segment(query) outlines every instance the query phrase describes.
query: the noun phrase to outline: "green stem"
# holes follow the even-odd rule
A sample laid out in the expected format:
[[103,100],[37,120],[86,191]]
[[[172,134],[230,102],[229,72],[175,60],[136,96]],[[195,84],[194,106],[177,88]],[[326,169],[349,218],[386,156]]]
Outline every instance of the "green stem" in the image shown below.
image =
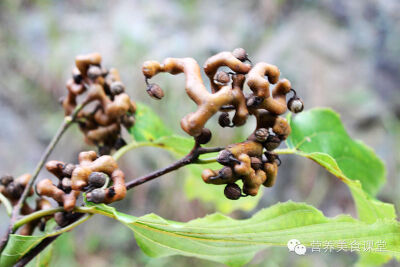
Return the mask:
[[57,212],[60,212],[65,210],[61,207],[57,208],[49,209],[37,211],[25,216],[16,222],[15,223],[13,227],[13,228],[14,233],[18,228],[32,221],[34,221],[39,219],[42,217],[51,215]]
[[47,234],[47,237],[59,235],[66,232],[71,230],[79,225],[83,223],[92,217],[95,214],[90,214],[86,216],[71,224],[65,227],[53,232],[49,234]]
[[[13,231],[15,232],[19,228],[24,225],[28,223],[39,219],[46,216],[49,216],[58,212],[62,212],[65,211],[63,207],[62,207],[50,209],[45,210],[37,211],[25,216],[16,222],[15,223],[13,227]],[[99,214],[114,218],[111,214],[103,212],[99,210],[95,209],[95,207],[75,207],[74,210],[75,212],[84,213],[95,214]]]
[[213,158],[202,159],[198,159],[192,163],[196,164],[207,164],[217,162],[217,158],[215,157]]
[[287,149],[275,149],[273,152],[276,154],[281,154],[279,155],[288,154],[292,154],[296,153],[297,150],[295,149],[289,148],[285,148]]
[[116,219],[116,216],[114,214],[105,212],[100,210],[96,209],[96,207],[89,207],[83,206],[85,207],[76,207],[74,210],[74,211],[82,213],[97,214],[98,214],[114,219]]
[[0,194],[0,202],[3,203],[6,209],[7,215],[10,216],[12,215],[12,206],[9,200],[1,193]]
[[138,142],[134,141],[130,143],[123,147],[113,154],[113,158],[117,161],[125,154],[129,151],[136,148],[148,146],[158,147],[162,148],[164,147],[156,143],[150,142]]

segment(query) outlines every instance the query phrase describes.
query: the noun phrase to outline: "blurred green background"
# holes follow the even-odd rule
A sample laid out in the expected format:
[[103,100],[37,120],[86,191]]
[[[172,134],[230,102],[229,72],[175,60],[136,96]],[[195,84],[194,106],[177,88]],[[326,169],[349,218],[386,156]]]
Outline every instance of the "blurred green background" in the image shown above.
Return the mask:
[[[162,60],[166,57],[193,57],[202,65],[206,58],[217,52],[244,46],[253,62],[263,61],[277,65],[304,100],[307,109],[318,106],[331,107],[341,114],[342,119],[351,136],[369,144],[385,162],[387,169],[387,181],[377,198],[394,203],[399,213],[400,199],[400,137],[400,2],[396,0],[331,0],[319,1],[307,0],[213,1],[209,0],[139,1],[39,1],[1,0],[0,6],[0,173],[17,175],[32,171],[64,115],[57,99],[66,94],[65,82],[70,75],[76,54],[98,51],[103,55],[104,66],[118,68],[129,93],[134,99],[150,106],[159,114],[166,124],[178,134],[185,135],[179,126],[179,119],[195,108],[185,94],[183,76],[161,75],[155,79],[165,90],[167,96],[159,103],[147,96],[141,70],[141,63],[148,59]],[[91,221],[59,239],[53,248],[54,256],[51,266],[221,266],[202,260],[180,257],[153,259],[143,254],[137,246],[130,230],[111,220],[96,215]],[[344,213],[355,215],[354,206],[349,192],[345,185],[314,163],[292,156],[283,156],[277,183],[272,189],[266,189],[256,209],[252,211],[234,211],[230,215],[236,218],[247,218],[258,209],[290,199],[315,205],[329,217]],[[120,210],[138,216],[153,212],[168,219],[187,221],[216,211],[216,206],[196,199],[188,200],[184,191],[184,176],[188,173],[181,170],[132,190],[127,199],[113,205]],[[248,266],[350,266],[356,262],[357,256],[349,253],[311,254],[301,257],[289,254],[286,248],[271,248],[258,254]],[[167,165],[174,160],[169,154],[153,148],[141,148],[126,155],[121,161],[122,168],[130,179]],[[50,158],[76,163],[78,152],[90,148],[84,144],[80,133],[75,126],[62,140]],[[215,121],[208,124],[214,131],[212,144],[227,144],[244,137],[252,130],[251,119],[249,125],[234,130],[218,128]],[[5,231],[7,219],[1,206],[0,230]],[[51,176],[42,171],[40,178]],[[396,266],[395,261],[386,266]]]

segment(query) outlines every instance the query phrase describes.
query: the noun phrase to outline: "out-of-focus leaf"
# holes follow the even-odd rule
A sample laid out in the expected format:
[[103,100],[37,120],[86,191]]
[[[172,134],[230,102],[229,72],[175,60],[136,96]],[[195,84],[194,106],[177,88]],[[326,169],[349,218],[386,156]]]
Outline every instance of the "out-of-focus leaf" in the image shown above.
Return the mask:
[[76,251],[80,249],[76,247],[74,242],[76,234],[73,230],[72,232],[68,232],[63,234],[54,242],[53,258],[52,263],[53,266],[62,267],[78,267],[79,265],[75,257]]
[[137,107],[135,115],[135,125],[128,130],[133,136],[137,142],[146,141],[153,141],[165,136],[169,136],[172,135],[171,130],[167,128],[158,115],[151,110],[151,108],[141,103],[137,103]]
[[[349,216],[340,216],[333,218],[327,218],[318,210],[311,206],[301,203],[288,202],[280,203],[258,212],[250,218],[245,220],[236,220],[217,213],[185,223],[166,220],[154,214],[150,214],[139,218],[118,212],[113,208],[103,204],[92,207],[100,213],[106,215],[122,222],[134,232],[136,240],[143,251],[149,256],[158,257],[176,255],[190,256],[223,263],[232,266],[242,266],[251,260],[256,252],[269,246],[275,246],[286,247],[289,240],[294,239],[298,240],[309,249],[317,241],[330,241],[337,250],[340,243],[347,242],[349,246],[353,242],[360,244],[361,249],[366,242],[373,242],[372,251],[381,255],[400,256],[400,224],[393,220],[378,220],[372,224],[359,221]],[[378,252],[378,248],[384,250]],[[378,244],[385,244],[379,247]]]
[[50,263],[52,258],[53,246],[51,245],[49,245],[46,249],[39,254],[34,260],[32,260],[28,266],[31,267],[46,267],[50,266]]
[[159,147],[161,147],[173,153],[174,155],[178,157],[182,157],[190,152],[194,145],[194,141],[193,139],[180,136],[176,135],[173,135],[169,136],[163,136],[153,142]]

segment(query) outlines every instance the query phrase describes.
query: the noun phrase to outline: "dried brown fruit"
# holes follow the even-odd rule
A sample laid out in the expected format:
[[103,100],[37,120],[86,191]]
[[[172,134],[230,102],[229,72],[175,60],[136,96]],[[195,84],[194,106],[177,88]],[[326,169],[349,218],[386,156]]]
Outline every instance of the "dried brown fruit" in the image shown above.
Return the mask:
[[196,137],[195,136],[195,141],[199,144],[204,144],[208,143],[211,139],[212,138],[212,134],[210,130],[207,128],[203,128],[200,135]]
[[232,184],[227,184],[224,190],[224,194],[227,198],[232,200],[236,200],[240,198],[242,194],[240,187],[236,184],[234,183],[230,183]]
[[147,85],[147,93],[153,98],[159,100],[163,98],[164,97],[164,93],[160,86],[154,83]]

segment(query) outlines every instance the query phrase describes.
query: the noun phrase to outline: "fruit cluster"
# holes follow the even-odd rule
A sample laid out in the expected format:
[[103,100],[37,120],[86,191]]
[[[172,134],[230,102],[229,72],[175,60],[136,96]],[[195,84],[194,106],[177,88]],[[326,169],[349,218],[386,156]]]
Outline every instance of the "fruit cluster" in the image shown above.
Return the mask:
[[[225,195],[232,200],[249,195],[254,196],[258,193],[260,185],[269,186],[274,185],[277,174],[279,159],[272,151],[276,148],[287,138],[291,131],[290,126],[284,117],[279,117],[289,109],[292,112],[297,113],[302,111],[304,107],[302,102],[287,79],[280,80],[280,71],[276,66],[262,62],[252,65],[245,50],[240,47],[231,52],[225,51],[208,58],[205,63],[203,69],[210,81],[211,92],[207,90],[201,76],[200,65],[192,58],[167,58],[162,63],[155,61],[147,61],[142,64],[142,71],[146,80],[148,94],[154,98],[160,99],[164,96],[164,92],[157,84],[148,82],[147,80],[164,71],[174,75],[184,73],[186,80],[186,92],[198,107],[196,111],[186,115],[181,121],[181,126],[184,131],[195,138],[198,143],[206,143],[211,139],[211,132],[204,126],[214,114],[221,112],[218,121],[221,127],[232,127],[241,126],[245,124],[249,115],[255,116],[257,121],[256,130],[243,142],[230,145],[220,152],[217,161],[225,167],[217,171],[205,168],[201,176],[206,183],[217,184],[227,184]],[[243,195],[241,189],[234,183],[239,180],[243,181]],[[244,89],[246,83],[251,92],[245,96]],[[295,93],[286,103],[286,96],[291,92]],[[228,67],[230,71],[220,71],[220,67]],[[270,84],[275,84],[274,89],[270,92]],[[231,121],[229,112],[235,112]],[[197,141],[207,139],[202,142]]]
[[66,211],[63,216],[67,216],[75,207],[78,198],[82,192],[86,192],[86,196],[87,200],[96,203],[111,203],[122,199],[126,196],[125,175],[118,167],[117,163],[111,156],[105,155],[99,157],[95,151],[88,151],[79,153],[79,164],[66,164],[60,161],[50,161],[46,163],[46,169],[51,173],[58,178],[58,182],[56,186],[50,179],[44,179],[38,182],[36,186],[36,191],[39,196],[45,196],[54,199],[59,205],[63,207]]
[[97,53],[77,56],[75,62],[76,67],[73,69],[72,78],[68,80],[66,86],[68,90],[67,96],[61,100],[64,110],[66,116],[71,115],[77,106],[80,104],[85,108],[77,114],[76,118],[79,123],[80,129],[84,133],[86,142],[91,145],[95,145],[99,147],[100,154],[110,154],[112,149],[117,149],[126,144],[121,137],[121,124],[128,129],[133,126],[135,121],[134,116],[136,105],[125,92],[125,87],[121,80],[117,69],[112,68],[108,70],[101,66],[101,56]]

